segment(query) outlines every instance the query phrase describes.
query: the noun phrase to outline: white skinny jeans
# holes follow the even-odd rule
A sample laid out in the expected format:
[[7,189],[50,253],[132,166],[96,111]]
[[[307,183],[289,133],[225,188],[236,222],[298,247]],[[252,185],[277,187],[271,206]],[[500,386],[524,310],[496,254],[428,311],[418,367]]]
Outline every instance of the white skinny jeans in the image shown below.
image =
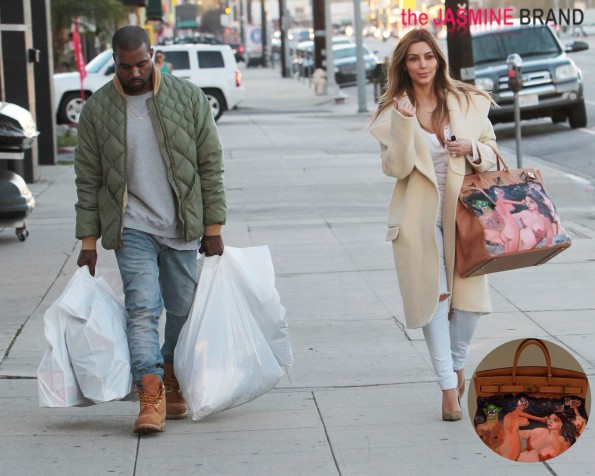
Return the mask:
[[[449,305],[449,299],[439,302],[435,313],[430,322],[422,328],[437,381],[442,390],[456,388],[458,382],[455,370],[461,370],[469,353],[470,342],[477,327],[479,319],[479,313],[453,309],[451,320],[448,319]],[[443,234],[441,224],[437,224],[436,233],[440,258],[440,295],[448,293],[444,256]]]

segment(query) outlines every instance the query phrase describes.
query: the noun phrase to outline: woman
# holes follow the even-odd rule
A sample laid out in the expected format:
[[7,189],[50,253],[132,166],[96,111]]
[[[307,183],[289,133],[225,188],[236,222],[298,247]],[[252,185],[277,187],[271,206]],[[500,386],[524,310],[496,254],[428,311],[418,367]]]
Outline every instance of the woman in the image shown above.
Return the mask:
[[490,203],[484,200],[477,200],[472,203],[472,207],[476,210],[478,210],[478,220],[483,229],[486,245],[486,250],[490,256],[501,255],[504,251],[505,242],[503,241],[502,232],[505,228],[506,224],[501,214],[496,210],[490,206]]
[[155,52],[155,66],[163,73],[173,74],[173,68],[171,64],[172,63],[165,62],[165,54],[161,51],[159,50]]
[[578,409],[582,404],[581,400],[575,398],[571,398],[567,397],[565,400],[565,404],[572,408],[575,416],[572,420],[576,430],[577,437],[582,434],[586,426],[587,421],[580,413]]
[[519,431],[520,438],[526,439],[526,449],[520,452],[517,461],[530,462],[535,462],[546,461],[559,455],[573,445],[577,438],[577,434],[576,429],[570,418],[561,412],[555,412],[547,417],[547,428],[537,428]]
[[543,203],[547,208],[550,214],[553,218],[554,224],[554,236],[565,232],[560,222],[560,220],[556,210],[554,204],[544,192],[541,184],[534,182],[530,182],[526,185],[536,197],[539,197],[539,202]]
[[525,199],[525,205],[527,209],[514,214],[513,217],[518,217],[521,224],[519,246],[519,251],[530,250],[537,247],[541,242],[545,240],[545,246],[551,246],[554,236],[553,219],[546,206],[542,204],[537,196],[530,192]]
[[426,29],[409,31],[398,43],[393,53],[387,75],[387,85],[369,129],[380,143],[383,172],[397,179],[389,208],[388,239],[392,241],[407,327],[423,329],[435,373],[442,392],[442,419],[448,421],[461,420],[460,395],[464,390],[463,366],[469,351],[469,344],[481,313],[492,312],[486,276],[467,278],[459,277],[455,271],[455,210],[464,176],[474,169],[481,173],[495,165],[495,135],[487,116],[491,102],[489,96],[476,88],[450,78],[445,58],[434,38]]
[[501,238],[504,243],[504,249],[505,253],[510,253],[519,251],[519,242],[520,234],[519,227],[511,213],[515,210],[515,205],[523,205],[523,202],[508,200],[510,199],[505,198],[505,191],[500,187],[494,187],[491,191],[495,199],[495,209],[503,218],[505,225],[501,233]]
[[537,417],[527,412],[529,405],[527,395],[521,394],[517,396],[516,405],[513,410],[506,414],[502,420],[503,430],[502,444],[494,449],[495,452],[511,460],[517,460],[521,451],[521,444],[519,428],[528,425],[530,420],[545,422],[548,418],[544,417]]

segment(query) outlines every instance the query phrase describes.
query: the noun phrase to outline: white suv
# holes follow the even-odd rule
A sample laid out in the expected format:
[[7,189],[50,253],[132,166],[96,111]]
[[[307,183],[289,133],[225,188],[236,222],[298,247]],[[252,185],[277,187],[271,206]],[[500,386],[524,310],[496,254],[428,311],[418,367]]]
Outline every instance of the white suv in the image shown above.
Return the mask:
[[[232,51],[228,45],[215,45],[194,44],[184,45],[153,46],[155,51],[163,51],[166,57],[165,61],[172,65],[174,76],[185,78],[201,87],[209,100],[216,121],[225,111],[233,108],[244,99],[245,89],[241,84],[241,75]],[[58,123],[78,123],[83,103],[81,97],[79,72],[54,74],[54,89],[57,118]],[[88,97],[111,79],[115,69],[111,48],[101,53],[86,65],[87,76],[84,81],[85,97]]]

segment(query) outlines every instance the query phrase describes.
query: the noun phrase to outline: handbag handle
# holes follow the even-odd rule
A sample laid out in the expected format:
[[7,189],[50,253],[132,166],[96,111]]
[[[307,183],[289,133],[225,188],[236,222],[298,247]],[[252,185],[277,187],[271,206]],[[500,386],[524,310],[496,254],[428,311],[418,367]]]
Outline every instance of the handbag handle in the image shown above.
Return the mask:
[[[493,151],[497,159],[496,162],[497,171],[502,170],[510,174],[510,169],[502,156],[499,152],[496,147],[488,144],[488,145]],[[482,178],[482,174],[474,170],[470,176],[475,176],[474,182],[478,183],[481,188],[487,188],[489,187]]]
[[531,338],[529,339],[525,339],[519,346],[516,351],[512,371],[512,381],[513,385],[516,385],[517,370],[517,366],[520,356],[524,349],[530,345],[535,345],[539,347],[542,351],[544,355],[546,360],[547,370],[547,384],[551,386],[552,373],[551,358],[548,350],[544,343],[540,340]]
[[500,171],[500,166],[502,165],[504,171],[508,172],[509,168],[507,164],[502,156],[499,152],[496,147],[492,147],[494,146],[488,144],[488,146],[492,149],[495,154],[497,159],[496,164],[497,170]]

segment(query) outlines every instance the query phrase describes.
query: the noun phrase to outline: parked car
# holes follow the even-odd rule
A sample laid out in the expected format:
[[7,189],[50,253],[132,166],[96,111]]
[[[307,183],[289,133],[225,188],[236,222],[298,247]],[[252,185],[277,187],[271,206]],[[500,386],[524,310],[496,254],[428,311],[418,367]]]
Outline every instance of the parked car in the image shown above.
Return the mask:
[[[228,45],[184,44],[156,46],[155,48],[165,53],[167,62],[172,64],[174,76],[184,78],[200,86],[209,100],[215,120],[219,119],[225,111],[234,108],[244,99],[245,89],[241,84],[241,75],[231,49]],[[79,72],[54,74],[54,89],[57,119],[58,123],[78,123],[83,103],[81,96]],[[86,65],[87,76],[84,81],[84,93],[86,99],[112,78],[115,68],[111,48],[101,53]]]
[[551,28],[546,25],[517,25],[508,27],[474,32],[472,36],[475,71],[475,85],[489,92],[500,107],[491,109],[489,116],[493,123],[514,121],[514,93],[509,89],[506,59],[512,53],[518,53],[523,61],[522,67],[523,87],[519,94],[521,106],[521,119],[527,119],[545,117],[551,117],[553,122],[562,122],[567,120],[573,129],[587,126],[587,117],[583,89],[583,73],[566,53],[588,49],[588,43],[577,41],[571,42],[564,48]]
[[[298,43],[295,47],[290,47],[290,53],[293,57],[292,64],[292,68],[294,73],[298,72],[302,75],[308,77],[312,75],[314,68],[314,41],[309,40]],[[352,45],[353,43],[346,37],[332,37],[333,51],[335,51],[335,46],[340,45],[348,44]]]
[[[351,83],[356,81],[356,64],[357,60],[356,53],[356,44],[343,44],[333,46],[333,60],[335,71],[335,79],[338,84]],[[374,75],[378,61],[376,55],[369,50],[366,46],[363,46],[365,74],[367,80],[371,79]]]

